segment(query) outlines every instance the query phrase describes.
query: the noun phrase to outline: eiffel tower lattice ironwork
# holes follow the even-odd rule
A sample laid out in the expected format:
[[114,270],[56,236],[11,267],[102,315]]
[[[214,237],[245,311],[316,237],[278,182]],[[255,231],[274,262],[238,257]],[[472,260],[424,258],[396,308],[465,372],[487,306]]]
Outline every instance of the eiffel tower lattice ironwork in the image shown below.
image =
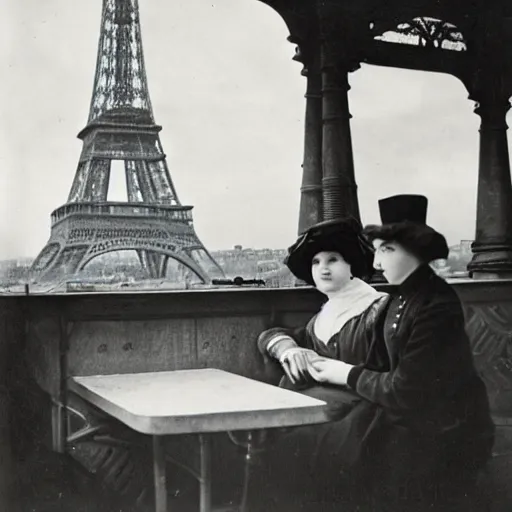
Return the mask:
[[[214,277],[223,277],[223,272],[196,235],[192,220],[192,206],[185,206],[180,203],[170,175],[159,136],[160,126],[155,124],[147,83],[143,53],[137,0],[104,0],[95,78],[88,123],[78,136],[84,142],[74,180],[66,204],[51,213],[51,237],[32,265],[30,279],[34,282],[61,281],[80,272],[93,258],[112,251],[135,250],[149,279],[166,276],[169,259],[177,260],[207,284]],[[127,202],[107,201],[112,163],[115,159],[124,162],[127,196]]]

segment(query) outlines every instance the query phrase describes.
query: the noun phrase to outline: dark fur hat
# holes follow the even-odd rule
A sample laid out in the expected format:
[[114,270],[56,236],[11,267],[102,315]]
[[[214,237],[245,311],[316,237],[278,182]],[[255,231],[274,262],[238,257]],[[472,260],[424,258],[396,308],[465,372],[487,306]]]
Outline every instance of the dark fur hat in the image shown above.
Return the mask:
[[364,227],[363,234],[371,241],[378,239],[397,242],[410,252],[426,263],[438,259],[444,259],[448,257],[449,249],[445,237],[441,234],[426,224],[428,201],[426,197],[421,195],[398,195],[379,200],[379,207],[382,225],[371,225]]
[[311,269],[313,257],[319,252],[328,251],[338,252],[351,267],[352,275],[361,278],[368,278],[372,274],[373,250],[371,246],[362,235],[362,227],[358,221],[352,218],[345,218],[321,222],[307,229],[288,250],[288,254],[284,262],[295,276],[309,284],[314,285]]

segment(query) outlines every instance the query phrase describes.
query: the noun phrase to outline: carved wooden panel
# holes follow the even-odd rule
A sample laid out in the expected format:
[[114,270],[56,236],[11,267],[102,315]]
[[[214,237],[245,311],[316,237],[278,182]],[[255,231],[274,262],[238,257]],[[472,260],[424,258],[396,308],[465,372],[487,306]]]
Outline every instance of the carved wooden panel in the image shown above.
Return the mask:
[[12,463],[13,457],[12,451],[16,448],[13,442],[15,438],[11,438],[13,426],[10,413],[14,402],[12,385],[11,387],[13,353],[23,337],[23,330],[24,326],[22,313],[17,300],[1,298],[0,303],[0,503],[6,505],[13,489],[15,473]]
[[197,320],[197,335],[198,359],[199,367],[209,367],[218,368],[254,378],[261,376],[262,368],[262,359],[256,347],[257,335],[267,327],[264,316],[248,316],[217,318],[203,318]]
[[59,318],[46,309],[39,311],[29,319],[27,327],[27,338],[24,355],[29,366],[31,376],[43,390],[49,393],[53,396],[57,396],[59,391],[60,381],[59,347],[61,334]]
[[131,373],[191,368],[196,366],[195,323],[193,319],[168,319],[168,320],[126,321],[122,322],[110,321],[76,322],[71,334],[69,353],[69,375],[88,375],[112,373]]
[[466,304],[467,330],[470,337],[474,356],[477,367],[483,378],[487,387],[493,413],[500,416],[508,416],[512,414],[512,302],[505,302],[493,303],[486,303]]

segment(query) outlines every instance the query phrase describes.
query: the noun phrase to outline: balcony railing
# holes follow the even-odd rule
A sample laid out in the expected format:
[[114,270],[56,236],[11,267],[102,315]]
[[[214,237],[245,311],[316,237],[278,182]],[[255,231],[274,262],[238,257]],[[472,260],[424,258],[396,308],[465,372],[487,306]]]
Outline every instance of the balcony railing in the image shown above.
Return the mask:
[[86,202],[67,203],[53,211],[51,215],[52,226],[60,222],[67,217],[73,215],[107,216],[128,217],[142,217],[166,219],[176,222],[180,222],[188,224],[192,222],[192,206],[160,205],[147,204],[143,203],[111,202],[96,203]]

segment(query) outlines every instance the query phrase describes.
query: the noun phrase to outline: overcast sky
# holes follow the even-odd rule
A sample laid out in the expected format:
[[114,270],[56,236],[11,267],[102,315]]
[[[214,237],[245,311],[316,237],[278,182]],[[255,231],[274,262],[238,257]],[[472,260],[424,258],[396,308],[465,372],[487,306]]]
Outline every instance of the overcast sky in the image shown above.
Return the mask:
[[[139,0],[147,75],[155,119],[163,128],[161,138],[171,174],[182,203],[193,205],[196,231],[207,247],[213,250],[240,244],[246,247],[288,247],[296,236],[302,163],[305,78],[300,75],[302,65],[292,60],[294,46],[288,42],[285,24],[273,10],[256,0]],[[0,237],[0,258],[36,255],[50,236],[50,212],[66,201],[81,151],[81,141],[75,137],[86,124],[93,82],[102,0],[0,0],[0,98]],[[365,66],[350,76],[350,99],[356,175],[363,223],[378,222],[377,198],[397,193],[424,193],[430,198],[429,223],[446,234],[451,244],[474,236],[478,150],[478,119],[460,81],[448,76]]]

